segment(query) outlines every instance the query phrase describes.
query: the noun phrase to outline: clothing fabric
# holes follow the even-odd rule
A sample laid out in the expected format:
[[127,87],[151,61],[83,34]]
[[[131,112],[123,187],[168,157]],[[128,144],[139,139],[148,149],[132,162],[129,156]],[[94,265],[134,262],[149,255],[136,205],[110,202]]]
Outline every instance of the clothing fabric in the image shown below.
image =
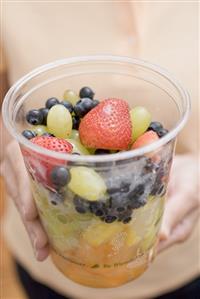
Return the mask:
[[[107,54],[120,55],[140,58],[162,66],[170,70],[190,92],[192,103],[192,115],[186,127],[179,137],[179,149],[183,152],[190,150],[197,151],[197,143],[198,137],[193,128],[197,126],[198,116],[198,108],[197,53],[198,3],[158,2],[123,1],[118,3],[114,1],[103,2],[69,1],[31,1],[17,2],[3,1],[2,6],[2,30],[3,44],[10,84],[14,83],[19,78],[38,66],[55,60],[78,55]],[[159,255],[147,272],[135,281],[114,289],[94,289],[78,285],[66,278],[56,269],[50,258],[41,263],[36,261],[24,227],[13,203],[9,197],[7,203],[7,211],[3,223],[4,234],[10,249],[19,262],[26,268],[33,278],[63,295],[79,299],[141,299],[152,298],[180,287],[200,274],[199,255],[199,225],[191,236],[185,243],[176,245]],[[187,142],[192,131],[193,139]]]
[[[46,286],[33,279],[30,275],[20,264],[16,262],[16,270],[21,283],[26,292],[27,295],[29,299],[71,299],[73,298],[65,297],[63,296]],[[198,277],[193,280],[186,285],[185,285],[173,292],[171,292],[155,298],[153,299],[200,299],[200,277]]]

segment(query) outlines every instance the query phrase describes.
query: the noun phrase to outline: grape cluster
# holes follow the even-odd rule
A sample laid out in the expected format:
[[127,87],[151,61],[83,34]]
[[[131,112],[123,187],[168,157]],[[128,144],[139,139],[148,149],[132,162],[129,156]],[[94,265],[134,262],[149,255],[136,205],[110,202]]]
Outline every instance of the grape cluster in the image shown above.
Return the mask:
[[94,93],[92,89],[88,87],[84,87],[80,89],[79,96],[72,90],[66,90],[63,96],[63,100],[61,101],[54,97],[47,99],[45,103],[45,107],[38,109],[33,109],[29,111],[26,115],[26,119],[28,123],[34,126],[38,126],[37,131],[34,127],[33,131],[29,130],[25,130],[21,133],[25,138],[30,139],[38,135],[42,135],[47,136],[46,133],[50,133],[57,137],[64,138],[69,138],[72,129],[78,130],[80,123],[82,117],[99,104],[99,101],[93,99]]

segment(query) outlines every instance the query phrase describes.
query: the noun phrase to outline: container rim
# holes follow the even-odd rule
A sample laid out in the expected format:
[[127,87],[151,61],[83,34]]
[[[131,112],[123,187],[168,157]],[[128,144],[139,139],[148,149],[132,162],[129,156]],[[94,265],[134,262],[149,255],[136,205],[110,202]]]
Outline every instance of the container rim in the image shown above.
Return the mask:
[[[18,80],[8,91],[4,99],[2,109],[2,114],[4,123],[7,129],[10,133],[19,143],[41,155],[46,155],[52,158],[66,160],[71,162],[84,163],[95,163],[112,162],[134,158],[156,150],[175,138],[184,126],[188,118],[190,110],[190,98],[188,93],[168,71],[156,65],[143,60],[123,56],[103,55],[95,55],[91,56],[79,56],[62,59],[40,66]],[[170,130],[165,136],[151,144],[138,149],[113,154],[99,155],[85,155],[81,156],[62,153],[52,151],[41,147],[32,143],[24,137],[16,130],[9,114],[9,103],[13,95],[13,93],[20,89],[26,83],[37,76],[48,71],[64,65],[76,63],[82,63],[84,62],[104,62],[123,63],[140,66],[154,72],[163,77],[171,84],[175,87],[179,94],[183,104],[184,110],[180,118],[175,127]]]

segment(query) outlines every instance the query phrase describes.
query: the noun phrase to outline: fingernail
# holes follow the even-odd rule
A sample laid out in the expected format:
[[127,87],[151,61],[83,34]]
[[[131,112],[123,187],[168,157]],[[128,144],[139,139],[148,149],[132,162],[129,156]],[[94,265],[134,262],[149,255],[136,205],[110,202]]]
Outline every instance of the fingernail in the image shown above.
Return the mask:
[[37,237],[35,235],[33,242],[33,246],[36,250],[37,248]]
[[22,206],[22,212],[25,219],[26,217],[26,210],[24,206]]
[[40,262],[44,260],[47,255],[46,254],[44,250],[36,250],[35,252],[34,250],[35,256],[35,258],[38,259],[36,260]]
[[36,249],[37,238],[34,232],[32,230],[30,233],[30,236],[33,248]]

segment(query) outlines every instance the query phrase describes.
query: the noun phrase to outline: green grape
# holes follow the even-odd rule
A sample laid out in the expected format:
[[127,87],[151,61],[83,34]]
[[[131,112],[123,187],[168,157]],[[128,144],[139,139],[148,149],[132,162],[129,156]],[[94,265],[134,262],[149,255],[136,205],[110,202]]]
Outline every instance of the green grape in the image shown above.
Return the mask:
[[146,108],[139,106],[137,106],[130,111],[130,115],[132,124],[132,141],[134,141],[146,131],[150,124],[151,120],[151,115],[147,110]]
[[70,172],[71,174],[71,180],[68,186],[69,189],[76,194],[90,201],[96,201],[104,196],[104,195],[106,191],[106,186],[104,181],[100,175],[91,168],[83,167],[79,166],[81,167],[75,167],[71,168]]
[[39,136],[43,135],[44,133],[48,133],[48,130],[46,126],[42,125],[38,125],[33,127],[33,131]]
[[56,136],[56,137],[61,138],[67,138],[71,135],[72,127],[72,119],[71,115],[67,109],[62,105],[58,104],[59,105],[54,105],[49,111],[47,118],[47,123],[48,131]]
[[90,154],[86,148],[79,142],[81,141],[71,139],[67,139],[68,142],[72,144],[73,148],[73,153],[78,153],[82,155],[88,155]]
[[69,102],[73,105],[75,105],[78,100],[79,100],[79,96],[72,90],[66,90],[63,95],[63,100],[65,100]]
[[71,139],[78,141],[80,141],[79,137],[79,133],[78,130],[72,129],[71,135],[70,138]]

